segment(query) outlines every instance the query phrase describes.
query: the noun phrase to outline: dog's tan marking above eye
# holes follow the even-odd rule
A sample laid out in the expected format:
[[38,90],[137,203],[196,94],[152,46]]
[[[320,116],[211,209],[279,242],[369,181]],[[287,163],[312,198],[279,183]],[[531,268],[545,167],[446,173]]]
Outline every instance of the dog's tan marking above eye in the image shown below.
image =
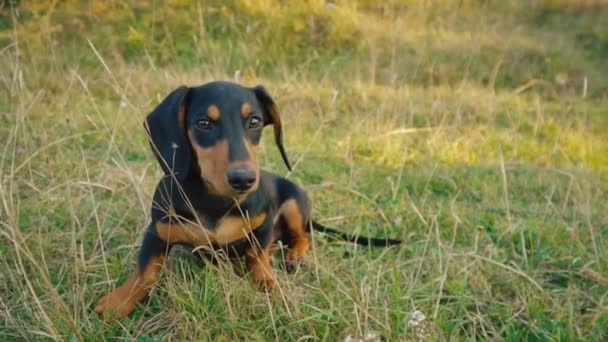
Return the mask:
[[241,113],[243,117],[244,118],[248,118],[249,116],[253,111],[252,107],[251,106],[248,102],[244,102],[241,107]]
[[210,105],[207,110],[207,114],[208,118],[214,121],[215,121],[219,120],[220,116],[220,112],[218,107],[215,105]]

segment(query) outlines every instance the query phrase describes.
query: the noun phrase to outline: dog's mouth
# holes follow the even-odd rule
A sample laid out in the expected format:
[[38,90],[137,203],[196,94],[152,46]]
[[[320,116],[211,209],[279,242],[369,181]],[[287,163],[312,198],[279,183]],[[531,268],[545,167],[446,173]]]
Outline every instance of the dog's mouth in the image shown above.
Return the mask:
[[231,189],[233,193],[239,195],[237,196],[241,196],[249,194],[256,191],[259,185],[259,179],[256,179],[252,186],[250,188],[241,190],[232,188]]

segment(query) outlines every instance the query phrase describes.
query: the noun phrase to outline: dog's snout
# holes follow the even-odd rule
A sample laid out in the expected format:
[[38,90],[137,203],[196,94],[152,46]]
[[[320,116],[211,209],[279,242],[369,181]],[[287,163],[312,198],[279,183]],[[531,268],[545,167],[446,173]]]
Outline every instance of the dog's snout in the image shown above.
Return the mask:
[[247,166],[246,168],[234,168],[229,170],[227,174],[228,182],[233,189],[240,192],[243,192],[250,189],[254,185],[256,181],[256,170]]

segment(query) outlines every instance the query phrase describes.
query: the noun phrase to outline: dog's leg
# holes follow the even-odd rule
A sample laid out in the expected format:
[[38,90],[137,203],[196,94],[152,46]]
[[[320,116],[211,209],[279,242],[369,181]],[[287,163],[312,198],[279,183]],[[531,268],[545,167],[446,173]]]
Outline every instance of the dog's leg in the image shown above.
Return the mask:
[[306,230],[305,224],[306,220],[297,201],[294,199],[290,199],[281,205],[279,212],[281,223],[286,230],[289,237],[289,247],[285,262],[288,271],[293,271],[304,262],[308,251],[310,248],[310,237]]
[[252,280],[264,290],[271,290],[276,284],[276,278],[271,263],[271,245],[261,249],[255,246],[250,247],[246,252],[245,257],[247,266],[251,274]]
[[136,305],[143,300],[149,291],[158,281],[159,275],[169,249],[169,245],[157,237],[156,233],[149,228],[144,237],[142,245],[139,253],[138,268],[129,277],[124,284],[116,288],[97,302],[95,309],[97,313],[102,315],[106,318],[111,318],[119,319],[128,315],[134,310]]

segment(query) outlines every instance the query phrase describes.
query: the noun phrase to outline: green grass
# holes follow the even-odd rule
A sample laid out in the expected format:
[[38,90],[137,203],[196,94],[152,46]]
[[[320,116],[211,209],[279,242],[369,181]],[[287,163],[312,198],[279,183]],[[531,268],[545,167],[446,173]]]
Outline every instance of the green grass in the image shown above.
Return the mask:
[[[153,4],[112,2],[58,2],[54,5],[0,2],[0,308],[0,340],[46,339],[71,340],[129,339],[150,340],[336,340],[373,333],[385,340],[608,340],[608,32],[608,6],[573,5],[565,1],[540,1],[527,5],[496,1],[423,2],[411,1],[312,1],[293,3],[269,0],[207,1],[199,5],[176,0]],[[315,218],[346,231],[405,239],[404,246],[376,251],[328,241],[318,234],[308,265],[293,275],[279,270],[281,289],[264,295],[226,265],[204,265],[182,253],[174,253],[155,293],[126,320],[105,323],[89,307],[113,286],[122,282],[132,269],[160,169],[149,150],[142,126],[144,116],[168,93],[181,84],[195,85],[217,79],[228,79],[248,85],[265,84],[282,110],[287,150],[296,166],[289,178],[304,186],[314,200]],[[262,145],[261,162],[265,168],[287,174],[268,133]],[[427,317],[416,328],[407,324],[416,309]]]

